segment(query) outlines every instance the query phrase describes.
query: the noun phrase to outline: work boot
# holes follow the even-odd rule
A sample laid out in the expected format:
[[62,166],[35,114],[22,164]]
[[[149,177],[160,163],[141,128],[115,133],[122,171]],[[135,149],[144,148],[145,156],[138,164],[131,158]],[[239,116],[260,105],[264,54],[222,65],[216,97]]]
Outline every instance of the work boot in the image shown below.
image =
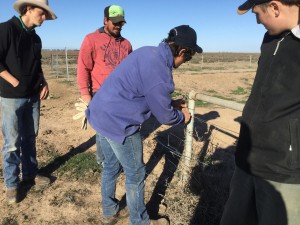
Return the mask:
[[45,188],[50,185],[51,181],[50,178],[49,178],[45,176],[40,175],[36,175],[36,177],[34,178],[27,177],[23,177],[22,181],[26,183],[31,183],[35,185],[35,189],[39,190]]
[[154,220],[150,220],[150,224],[148,225],[169,225],[170,224],[168,220],[165,218],[159,218],[161,219]]
[[127,218],[125,217],[129,217],[129,212],[128,208],[124,208],[119,211],[114,216],[110,217],[103,217],[102,220],[102,225],[115,225],[118,221]]
[[6,197],[8,204],[13,204],[17,203],[18,197],[18,192],[17,188],[13,188],[15,189],[7,189],[6,192]]

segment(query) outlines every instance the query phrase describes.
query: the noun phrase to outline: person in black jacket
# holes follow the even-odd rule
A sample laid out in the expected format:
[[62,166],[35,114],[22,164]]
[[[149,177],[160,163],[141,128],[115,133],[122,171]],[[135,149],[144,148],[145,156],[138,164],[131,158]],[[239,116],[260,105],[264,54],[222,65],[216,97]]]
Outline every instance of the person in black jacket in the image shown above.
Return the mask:
[[[41,26],[44,21],[56,19],[56,16],[48,5],[48,0],[19,0],[14,3],[14,9],[21,15],[18,17],[14,16],[9,20],[0,24],[1,35],[0,36],[0,106],[2,115],[2,131],[4,139],[4,145],[2,151],[4,180],[6,187],[6,197],[9,204],[16,203],[18,200],[20,177],[21,172],[23,182],[35,182],[36,185],[46,185],[50,183],[50,179],[38,174],[38,165],[36,157],[36,137],[38,133],[40,112],[40,100],[47,98],[49,92],[47,83],[44,77],[41,65],[41,53],[42,45],[40,37],[35,33],[35,27]],[[19,167],[21,163],[21,171]]]
[[240,132],[236,152],[236,169],[232,177],[230,195],[225,207],[221,221],[221,225],[242,225],[246,224],[273,225],[294,225],[299,224],[300,218],[300,43],[299,10],[300,0],[248,0],[238,8],[238,13],[243,14],[250,10],[256,15],[257,23],[264,25],[267,30],[261,46],[261,55],[258,63],[258,67],[251,93],[243,111]]

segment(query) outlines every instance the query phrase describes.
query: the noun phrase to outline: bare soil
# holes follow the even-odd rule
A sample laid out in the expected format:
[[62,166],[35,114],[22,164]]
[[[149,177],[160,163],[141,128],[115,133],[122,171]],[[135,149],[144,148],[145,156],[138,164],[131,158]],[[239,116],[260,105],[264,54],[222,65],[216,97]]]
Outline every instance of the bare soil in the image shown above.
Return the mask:
[[[207,107],[196,108],[192,158],[191,159],[191,169],[185,165],[186,159],[182,154],[184,146],[184,136],[185,126],[172,127],[160,125],[153,117],[143,125],[144,149],[144,159],[147,166],[148,175],[146,181],[145,198],[151,217],[155,218],[158,214],[169,218],[171,224],[216,224],[219,218],[228,193],[228,184],[234,167],[233,160],[234,147],[239,130],[238,118],[241,116],[241,112],[214,105]],[[73,121],[72,116],[76,114],[74,103],[78,101],[79,95],[75,79],[68,81],[51,77],[49,71],[47,75],[51,93],[50,98],[42,102],[40,128],[39,135],[37,139],[38,157],[41,169],[52,177],[52,184],[47,188],[38,191],[33,187],[28,187],[19,203],[15,205],[7,205],[5,198],[5,189],[3,179],[2,169],[0,169],[1,180],[0,185],[0,224],[36,224],[40,225],[53,224],[100,224],[101,216],[100,173],[93,170],[89,171],[81,178],[72,179],[69,173],[58,173],[59,169],[70,159],[81,153],[95,152],[95,132],[89,125],[87,130],[80,130],[80,121]],[[241,100],[245,99],[245,96],[233,95],[232,91],[239,87],[247,88],[253,80],[254,71],[241,71],[229,72],[211,71],[206,73],[197,74],[187,73],[174,73],[175,85],[178,91],[186,93],[192,90],[203,93],[212,93]],[[124,175],[121,175],[118,181],[116,197],[121,200],[124,196]],[[183,179],[185,172],[189,174],[188,180]],[[118,224],[129,224],[128,221],[122,221]],[[0,137],[0,145],[2,146],[4,138]]]

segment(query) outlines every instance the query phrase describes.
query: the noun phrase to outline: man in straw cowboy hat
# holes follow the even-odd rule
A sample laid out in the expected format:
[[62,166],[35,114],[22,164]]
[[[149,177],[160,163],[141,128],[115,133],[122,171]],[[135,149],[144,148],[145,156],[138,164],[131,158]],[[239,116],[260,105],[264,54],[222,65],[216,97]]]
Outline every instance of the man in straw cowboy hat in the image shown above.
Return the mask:
[[[1,34],[0,39],[0,106],[2,113],[2,131],[4,139],[4,145],[2,151],[4,180],[6,187],[6,197],[9,204],[18,202],[18,193],[20,190],[20,172],[22,172],[22,180],[40,186],[48,185],[50,182],[49,178],[42,176],[38,174],[38,165],[36,157],[36,137],[38,133],[40,112],[40,100],[47,98],[49,92],[47,83],[44,77],[41,65],[41,53],[42,45],[40,37],[35,33],[35,27],[41,26],[45,20],[53,20],[57,18],[49,6],[47,0],[19,0],[14,3],[14,9],[20,14],[19,18],[15,16],[0,25]],[[21,171],[19,169],[21,163]]]

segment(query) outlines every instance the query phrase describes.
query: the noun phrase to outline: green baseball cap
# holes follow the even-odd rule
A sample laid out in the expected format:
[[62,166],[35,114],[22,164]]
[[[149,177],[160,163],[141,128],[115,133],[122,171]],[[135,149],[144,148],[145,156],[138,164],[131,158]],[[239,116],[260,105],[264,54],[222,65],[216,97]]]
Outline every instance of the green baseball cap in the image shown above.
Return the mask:
[[125,17],[124,9],[120,6],[116,5],[109,5],[111,6],[107,6],[104,10],[104,17],[108,18],[110,20],[114,23],[124,22],[126,23],[124,16]]

